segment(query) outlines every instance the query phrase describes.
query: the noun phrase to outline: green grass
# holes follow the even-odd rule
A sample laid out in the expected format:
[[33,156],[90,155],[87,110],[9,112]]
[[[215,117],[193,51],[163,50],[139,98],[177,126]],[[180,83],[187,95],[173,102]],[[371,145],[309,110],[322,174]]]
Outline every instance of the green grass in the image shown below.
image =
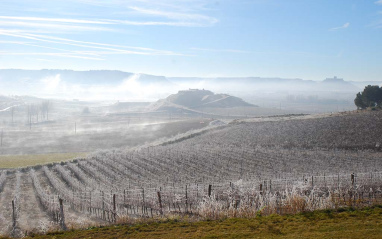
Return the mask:
[[84,157],[88,154],[86,153],[53,153],[49,154],[39,154],[17,155],[0,155],[0,168],[13,168],[31,166],[51,163],[54,162],[68,161],[69,160],[78,157]]
[[343,210],[339,211],[327,210],[304,213],[293,215],[273,215],[248,219],[236,218],[214,221],[204,221],[192,222],[173,220],[155,221],[132,225],[119,225],[61,232],[52,233],[45,235],[36,235],[32,238],[64,238],[68,239],[73,238],[164,238],[261,238],[348,238],[366,238],[371,239],[378,238],[382,238],[382,206],[371,207],[360,210]]

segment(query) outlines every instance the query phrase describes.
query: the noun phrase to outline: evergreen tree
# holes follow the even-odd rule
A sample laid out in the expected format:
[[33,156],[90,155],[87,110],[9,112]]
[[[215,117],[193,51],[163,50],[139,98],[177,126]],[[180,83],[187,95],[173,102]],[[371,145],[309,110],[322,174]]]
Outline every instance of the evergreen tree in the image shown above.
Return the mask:
[[376,85],[372,86],[373,85],[367,85],[361,94],[360,91],[356,96],[354,102],[358,109],[364,109],[368,107],[382,106],[382,87],[380,87]]

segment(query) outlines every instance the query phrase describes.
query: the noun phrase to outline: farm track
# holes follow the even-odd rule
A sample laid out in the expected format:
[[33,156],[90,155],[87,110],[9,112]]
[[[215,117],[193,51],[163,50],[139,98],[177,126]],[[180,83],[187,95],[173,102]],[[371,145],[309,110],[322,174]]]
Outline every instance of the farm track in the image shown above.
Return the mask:
[[20,198],[21,196],[20,205],[20,211],[19,226],[21,230],[26,231],[33,231],[37,228],[43,230],[45,226],[48,226],[51,220],[46,212],[42,208],[35,193],[34,188],[31,177],[28,173],[21,173],[21,187]]
[[13,175],[8,175],[3,189],[0,194],[0,216],[2,217],[0,221],[0,232],[4,234],[6,234],[10,233],[11,229],[12,221],[12,200],[14,196],[14,191],[16,183],[16,178],[15,174],[11,174]]
[[[85,226],[90,225],[97,225],[102,224],[103,221],[89,217],[85,214],[76,211],[71,208],[69,204],[64,202],[65,220],[68,223],[66,224],[81,225]],[[40,171],[36,171],[37,175],[40,180],[41,186],[43,186],[47,191],[48,192],[53,195],[57,195],[57,191],[54,188],[50,183],[48,179],[43,172],[39,170]]]

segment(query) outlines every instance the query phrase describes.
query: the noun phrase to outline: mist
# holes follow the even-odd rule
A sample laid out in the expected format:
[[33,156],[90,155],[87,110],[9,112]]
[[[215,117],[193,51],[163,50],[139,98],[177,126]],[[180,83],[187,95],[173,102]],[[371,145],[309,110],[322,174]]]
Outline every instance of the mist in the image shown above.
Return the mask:
[[[327,112],[340,109],[345,110],[355,109],[353,102],[355,94],[363,89],[368,82],[352,82],[338,77],[329,77],[320,81],[296,79],[249,77],[211,78],[195,77],[191,78],[183,77],[169,77],[117,71],[86,71],[52,70],[31,71],[23,70],[0,70],[0,94],[7,96],[14,95],[25,95],[42,98],[58,99],[62,100],[101,101],[115,102],[119,101],[126,102],[155,102],[181,90],[194,89],[204,89],[219,93],[224,93],[243,98],[247,102],[267,108],[275,108],[308,112]],[[380,85],[382,82],[372,82]]]
[[329,113],[356,109],[354,102],[355,94],[362,90],[362,82],[350,82],[336,77],[317,81],[298,79],[266,78],[255,77],[239,78],[168,77],[118,71],[26,70],[0,70],[0,125],[2,130],[0,154],[6,155],[21,154],[90,152],[99,149],[134,147],[164,137],[171,137],[191,130],[203,128],[218,119],[227,122],[239,118],[295,114]]

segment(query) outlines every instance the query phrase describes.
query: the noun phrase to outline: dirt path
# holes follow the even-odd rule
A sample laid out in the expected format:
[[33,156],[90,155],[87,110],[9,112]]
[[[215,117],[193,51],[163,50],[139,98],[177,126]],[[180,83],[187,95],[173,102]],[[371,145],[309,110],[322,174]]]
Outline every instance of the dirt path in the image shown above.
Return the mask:
[[333,117],[349,115],[360,114],[363,112],[358,113],[357,111],[346,111],[344,112],[327,113],[313,114],[295,114],[283,115],[275,116],[257,117],[245,119],[238,119],[233,121],[234,123],[247,122],[272,122],[277,121],[296,120],[317,119],[322,118]]
[[[75,228],[99,225],[103,225],[108,224],[104,221],[96,218],[91,217],[88,215],[84,213],[80,212],[78,212],[70,208],[70,205],[64,202],[64,207],[65,221],[68,228]],[[40,170],[39,169],[36,173],[40,181],[42,187],[46,189],[50,194],[56,194],[48,179],[44,173]]]
[[11,232],[12,222],[12,201],[14,194],[14,190],[16,182],[16,179],[15,174],[10,174],[9,176],[8,174],[3,189],[4,190],[0,192],[0,235],[7,235]]
[[21,188],[20,197],[20,210],[19,227],[24,233],[34,231],[40,232],[44,232],[48,228],[51,223],[51,221],[48,214],[44,211],[39,202],[35,192],[31,177],[28,172],[22,173],[21,177],[21,181],[20,190]]

